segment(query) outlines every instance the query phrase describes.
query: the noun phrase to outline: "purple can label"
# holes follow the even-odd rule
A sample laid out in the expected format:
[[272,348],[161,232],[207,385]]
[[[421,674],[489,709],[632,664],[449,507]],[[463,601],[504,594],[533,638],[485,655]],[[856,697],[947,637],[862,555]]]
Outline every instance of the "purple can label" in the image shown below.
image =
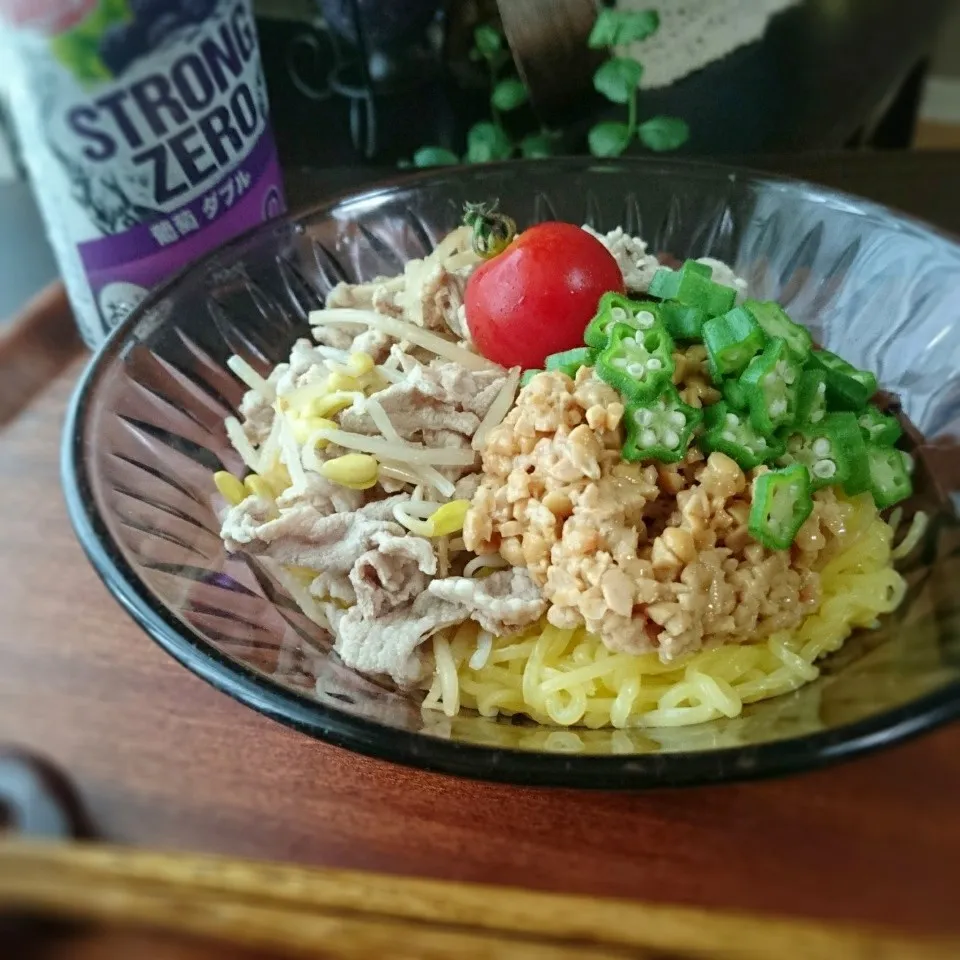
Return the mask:
[[267,93],[261,67],[251,0],[86,0],[70,17],[55,18],[53,28],[24,25],[19,44],[21,88],[18,117],[41,200],[85,338],[94,343],[143,298],[150,287],[228,239],[285,211],[281,174],[270,126]]
[[79,244],[79,250],[86,276],[105,321],[111,326],[146,294],[147,290],[180,268],[254,225],[277,216],[285,210],[280,169],[272,137],[268,130],[240,165],[215,181],[203,195],[161,217],[132,227],[124,232]]

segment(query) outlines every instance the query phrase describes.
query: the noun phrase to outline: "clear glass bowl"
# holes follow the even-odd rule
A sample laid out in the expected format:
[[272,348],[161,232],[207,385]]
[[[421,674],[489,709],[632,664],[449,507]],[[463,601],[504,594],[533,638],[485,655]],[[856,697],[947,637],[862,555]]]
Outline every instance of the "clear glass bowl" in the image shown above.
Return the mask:
[[[960,430],[960,247],[920,223],[865,201],[804,184],[722,167],[675,162],[566,160],[443,170],[409,178],[261,228],[197,263],[153,294],[112,336],[82,379],[66,427],[62,461],[65,492],[78,537],[109,589],[151,636],[184,665],[240,701],[311,736],[370,755],[456,774],[530,784],[631,788],[737,779],[798,770],[895,741],[953,717],[960,707],[960,610],[952,592],[960,579],[956,510],[960,461],[951,438]],[[796,693],[748,707],[740,718],[673,730],[600,731],[551,729],[513,721],[422,712],[416,700],[346,669],[330,651],[330,643],[267,574],[223,550],[212,505],[212,471],[242,468],[224,433],[222,418],[235,412],[243,391],[224,363],[235,352],[264,372],[281,361],[332,284],[400,272],[408,258],[424,255],[459,220],[465,200],[495,199],[524,226],[549,218],[642,234],[656,251],[681,257],[709,255],[733,263],[757,297],[778,299],[828,347],[877,372],[883,386],[900,394],[907,414],[927,438],[918,467],[918,499],[936,513],[928,535],[904,566],[911,587],[904,605],[875,631],[860,633],[824,663],[821,678]]]

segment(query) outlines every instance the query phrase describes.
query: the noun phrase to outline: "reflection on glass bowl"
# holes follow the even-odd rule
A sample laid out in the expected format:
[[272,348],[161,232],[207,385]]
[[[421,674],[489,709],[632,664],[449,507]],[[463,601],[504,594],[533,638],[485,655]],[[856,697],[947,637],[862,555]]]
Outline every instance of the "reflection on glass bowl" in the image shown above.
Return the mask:
[[[110,589],[152,637],[186,666],[243,702],[310,735],[374,756],[464,775],[517,782],[593,787],[641,787],[727,780],[806,768],[897,740],[953,717],[960,707],[960,611],[951,597],[960,576],[960,539],[951,501],[959,491],[953,438],[960,430],[960,247],[932,230],[872,204],[807,185],[720,167],[676,162],[569,160],[451,170],[421,175],[265,227],[208,257],[147,298],[112,336],[80,385],[64,439],[64,481],[71,514],[83,545]],[[464,201],[497,198],[522,226],[551,218],[642,234],[653,250],[679,257],[711,256],[732,263],[757,297],[778,299],[828,348],[878,373],[883,386],[900,394],[905,411],[928,439],[919,456],[917,495],[933,516],[927,536],[900,567],[910,584],[907,600],[878,630],[853,636],[841,651],[823,662],[821,678],[795,693],[747,707],[740,718],[669,730],[559,730],[509,720],[422,713],[416,700],[343,667],[318,629],[265,571],[223,551],[213,507],[212,471],[242,468],[222,429],[224,416],[235,413],[244,389],[226,369],[226,358],[236,352],[264,370],[285,359],[293,340],[308,331],[306,318],[335,283],[400,273],[406,260],[423,255],[458,221]]]

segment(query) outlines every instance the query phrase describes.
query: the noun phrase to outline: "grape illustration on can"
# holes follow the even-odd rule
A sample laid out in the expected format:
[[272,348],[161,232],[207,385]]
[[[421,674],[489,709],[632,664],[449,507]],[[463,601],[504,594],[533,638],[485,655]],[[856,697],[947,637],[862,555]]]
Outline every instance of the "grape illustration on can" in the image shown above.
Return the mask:
[[52,44],[55,55],[83,81],[96,81],[108,76],[119,77],[136,61],[146,56],[180,28],[200,23],[213,12],[218,0],[101,0],[90,8],[86,16],[55,37]]

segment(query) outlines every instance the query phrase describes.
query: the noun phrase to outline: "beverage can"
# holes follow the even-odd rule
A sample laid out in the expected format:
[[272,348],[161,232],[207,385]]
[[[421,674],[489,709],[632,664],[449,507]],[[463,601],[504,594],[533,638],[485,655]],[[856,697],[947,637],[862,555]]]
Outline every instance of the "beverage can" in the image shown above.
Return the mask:
[[233,236],[285,211],[281,172],[269,120],[269,109],[251,0],[0,0],[0,30],[11,70],[11,107],[26,162],[84,341],[93,347],[162,279]]

